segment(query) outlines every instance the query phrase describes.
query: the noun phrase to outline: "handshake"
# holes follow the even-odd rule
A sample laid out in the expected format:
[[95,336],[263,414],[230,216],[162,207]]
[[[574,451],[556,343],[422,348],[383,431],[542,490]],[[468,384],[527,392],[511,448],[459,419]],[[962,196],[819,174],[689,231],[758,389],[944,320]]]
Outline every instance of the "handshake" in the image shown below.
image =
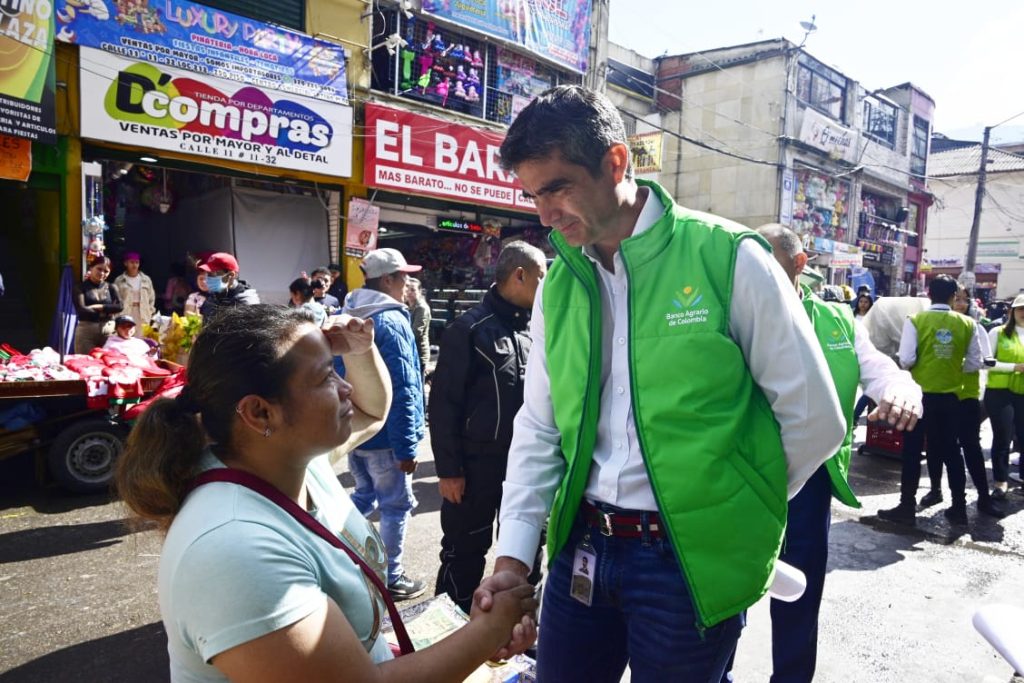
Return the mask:
[[478,621],[484,623],[495,639],[496,649],[491,658],[497,660],[504,659],[525,652],[537,639],[536,612],[539,602],[535,594],[535,588],[527,582],[528,568],[518,561],[502,556],[497,561],[494,573],[483,580],[474,593],[470,617],[472,622]]

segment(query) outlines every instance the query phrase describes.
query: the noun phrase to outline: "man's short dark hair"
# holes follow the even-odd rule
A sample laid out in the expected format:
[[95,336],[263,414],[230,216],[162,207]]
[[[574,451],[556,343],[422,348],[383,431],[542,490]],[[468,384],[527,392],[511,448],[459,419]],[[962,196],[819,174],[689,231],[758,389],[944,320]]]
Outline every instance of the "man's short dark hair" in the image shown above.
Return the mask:
[[497,261],[495,279],[498,284],[505,282],[520,267],[528,270],[535,267],[539,268],[545,261],[545,255],[540,249],[522,240],[516,240],[503,246]]
[[948,275],[944,274],[939,274],[930,283],[928,289],[929,297],[933,304],[947,304],[957,291],[957,283],[955,279]]
[[[524,162],[549,158],[556,151],[565,161],[585,167],[593,178],[600,177],[602,162],[611,146],[618,143],[628,146],[626,131],[620,114],[612,102],[603,94],[580,86],[568,85],[552,88],[542,93],[521,112],[512,124],[500,148],[500,163],[505,170],[513,170]],[[626,174],[626,179],[632,179],[633,173],[631,157]]]

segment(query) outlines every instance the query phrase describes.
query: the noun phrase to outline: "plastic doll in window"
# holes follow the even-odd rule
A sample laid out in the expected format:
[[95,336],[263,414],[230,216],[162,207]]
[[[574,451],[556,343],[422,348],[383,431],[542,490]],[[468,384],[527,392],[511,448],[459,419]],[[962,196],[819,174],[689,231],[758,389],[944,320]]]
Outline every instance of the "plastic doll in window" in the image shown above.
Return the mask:
[[421,46],[423,51],[427,51],[431,49],[433,42],[434,38],[435,24],[432,22],[428,22],[426,33],[425,40]]
[[474,50],[472,58],[472,66],[479,68],[483,68],[484,63],[481,57],[480,50]]
[[468,77],[466,78],[467,94],[471,86],[479,93],[481,82],[478,71],[474,68],[470,68]]
[[478,85],[471,84],[467,83],[465,87],[466,99],[469,102],[478,102],[480,99],[479,89]]
[[413,64],[416,58],[416,53],[408,49],[402,49],[400,55],[402,79],[400,83],[400,90],[405,91],[411,90],[415,83],[413,79]]
[[430,84],[430,82],[434,60],[433,56],[427,52],[418,56],[418,62],[420,69],[420,74],[417,83],[422,93],[425,93]]
[[464,82],[468,80],[467,74],[466,74],[464,66],[460,64],[461,65],[457,65],[456,70],[455,76],[456,80],[462,81]]
[[447,55],[448,47],[439,32],[435,32],[429,48],[436,54],[441,55]]
[[453,44],[450,49],[449,56],[454,60],[458,60],[460,61],[464,59],[465,53],[464,48],[462,44]]
[[456,80],[455,86],[454,97],[464,100],[467,99],[467,94],[462,80]]
[[449,94],[450,84],[450,78],[445,77],[442,81],[438,82],[435,88],[435,92],[441,99],[442,106],[446,106],[446,101]]

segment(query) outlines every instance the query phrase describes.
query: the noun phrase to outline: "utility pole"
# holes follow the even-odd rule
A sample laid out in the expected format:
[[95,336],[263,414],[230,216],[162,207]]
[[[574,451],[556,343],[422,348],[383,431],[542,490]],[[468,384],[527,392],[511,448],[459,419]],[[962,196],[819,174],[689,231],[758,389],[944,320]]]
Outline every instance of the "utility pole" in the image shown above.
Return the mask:
[[977,184],[973,220],[968,245],[968,249],[963,270],[960,279],[974,297],[976,257],[985,189],[990,134],[993,127],[985,127],[984,132],[981,151],[981,160]]

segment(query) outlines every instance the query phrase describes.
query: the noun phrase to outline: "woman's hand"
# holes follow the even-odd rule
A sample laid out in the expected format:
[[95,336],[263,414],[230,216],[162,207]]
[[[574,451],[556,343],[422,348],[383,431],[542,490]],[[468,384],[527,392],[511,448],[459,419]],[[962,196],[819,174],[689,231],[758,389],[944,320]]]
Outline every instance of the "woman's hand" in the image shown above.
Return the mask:
[[496,657],[509,656],[515,653],[509,650],[508,645],[509,641],[522,641],[522,648],[516,651],[524,650],[537,638],[533,618],[539,604],[534,586],[524,582],[513,587],[492,593],[490,607],[485,613],[475,600],[471,610],[471,619],[482,621],[497,632],[501,645]]
[[372,319],[362,319],[347,315],[329,316],[323,329],[330,344],[332,353],[336,355],[349,355],[366,353],[372,348],[374,327]]
[[1017,373],[1024,373],[1024,363],[1018,363],[1014,365],[1014,372]]

